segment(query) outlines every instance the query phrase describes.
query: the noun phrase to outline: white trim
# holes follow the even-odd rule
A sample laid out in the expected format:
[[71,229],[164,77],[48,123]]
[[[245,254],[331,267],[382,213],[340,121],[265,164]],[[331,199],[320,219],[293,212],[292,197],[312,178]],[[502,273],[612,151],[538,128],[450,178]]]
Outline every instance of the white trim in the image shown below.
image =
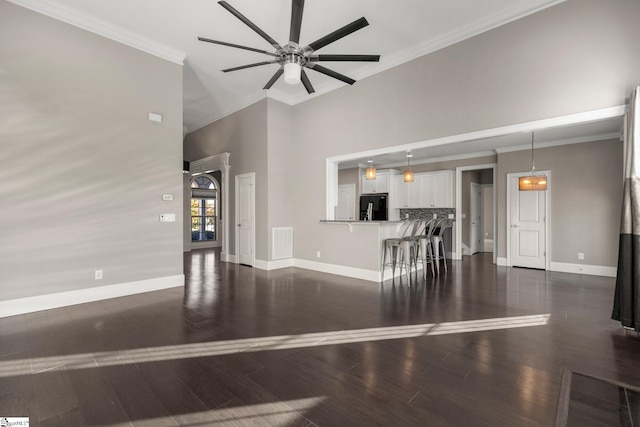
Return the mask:
[[236,260],[236,256],[232,254],[227,254],[229,253],[222,252],[221,255],[221,260],[222,262],[235,263],[233,264],[237,263]]
[[325,211],[327,221],[335,219],[335,208],[338,203],[338,163],[333,161],[329,158],[327,158],[326,163],[326,213]]
[[615,267],[593,265],[577,264],[569,263],[551,262],[550,271],[582,274],[610,277],[617,277],[617,268]]
[[380,282],[381,275],[380,271],[369,270],[339,265],[323,263],[319,262],[300,259],[294,259],[294,267],[306,269],[330,274],[334,274],[354,278],[376,282]]
[[[536,172],[547,176],[547,190],[544,191],[545,195],[545,216],[544,220],[545,224],[545,270],[551,270],[551,243],[550,227],[551,219],[551,199],[552,183],[551,170],[540,170]],[[520,177],[530,175],[530,171],[526,172],[512,173],[507,173],[506,178],[506,218],[505,231],[507,252],[506,253],[506,266],[512,266],[511,255],[511,241],[510,228],[511,218],[509,182],[511,177]]]
[[295,262],[293,258],[284,259],[273,261],[267,261],[256,259],[255,262],[255,268],[268,271],[280,269],[284,268],[293,267]]
[[372,157],[409,150],[459,143],[472,143],[476,140],[508,135],[515,133],[530,133],[538,130],[591,122],[616,117],[622,117],[626,111],[626,104],[621,106],[611,107],[590,111],[511,125],[449,136],[401,145],[391,146],[355,153],[341,155],[328,158],[328,160],[339,163],[365,157]]
[[182,66],[186,57],[186,53],[174,48],[156,41],[94,16],[78,10],[54,0],[7,0],[20,6],[101,36],[134,48]]
[[[415,162],[411,162],[411,166],[426,164],[469,159],[483,157],[496,157],[496,150],[492,150],[490,151],[486,151],[478,152],[456,155],[436,157],[430,158]],[[405,162],[399,163],[381,164],[381,168],[387,168],[402,167],[407,166]]]
[[[493,188],[494,198],[493,196],[494,211],[493,218],[494,222],[493,239],[497,243],[497,187],[496,183],[497,177],[497,163],[491,163],[489,164],[473,165],[456,167],[456,203],[455,207],[456,211],[455,218],[455,234],[454,238],[456,244],[455,251],[452,255],[452,259],[462,260],[462,224],[461,217],[462,195],[462,172],[467,171],[475,170],[492,169],[493,173]],[[497,254],[498,250],[497,245],[494,245],[493,258],[493,263],[497,263]]]
[[496,261],[497,266],[507,266],[507,259],[503,257],[498,257],[497,256]]
[[87,288],[71,291],[29,297],[10,300],[0,301],[0,318],[35,312],[91,302],[143,293],[175,287],[184,286],[185,275],[176,275],[104,286]]

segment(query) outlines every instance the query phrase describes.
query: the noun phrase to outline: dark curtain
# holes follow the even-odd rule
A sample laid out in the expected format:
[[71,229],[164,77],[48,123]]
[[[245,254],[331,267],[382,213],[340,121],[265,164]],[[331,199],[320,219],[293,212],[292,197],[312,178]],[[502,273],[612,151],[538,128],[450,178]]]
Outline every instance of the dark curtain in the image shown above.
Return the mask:
[[635,150],[640,147],[640,99],[638,98],[639,86],[631,94],[626,120],[625,139],[625,172],[619,251],[615,295],[613,307],[612,318],[621,322],[623,326],[628,327],[640,332],[640,179],[638,175],[640,171],[640,150]]

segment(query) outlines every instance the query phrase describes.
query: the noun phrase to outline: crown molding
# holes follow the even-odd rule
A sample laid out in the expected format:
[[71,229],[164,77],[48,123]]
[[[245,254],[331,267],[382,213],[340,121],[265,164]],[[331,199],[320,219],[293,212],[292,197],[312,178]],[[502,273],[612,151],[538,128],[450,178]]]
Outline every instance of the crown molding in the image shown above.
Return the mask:
[[66,23],[104,37],[126,45],[179,65],[183,65],[187,54],[179,50],[123,28],[91,15],[85,13],[53,0],[7,0],[17,5]]

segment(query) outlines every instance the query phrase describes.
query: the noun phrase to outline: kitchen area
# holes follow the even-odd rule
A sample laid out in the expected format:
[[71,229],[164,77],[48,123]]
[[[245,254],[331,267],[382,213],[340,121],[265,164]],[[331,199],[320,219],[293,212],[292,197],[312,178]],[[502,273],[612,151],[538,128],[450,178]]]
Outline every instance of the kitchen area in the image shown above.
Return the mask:
[[[376,270],[382,278],[381,268],[383,252],[383,243],[385,239],[401,236],[405,220],[455,218],[455,194],[454,185],[455,171],[449,169],[430,171],[412,172],[412,181],[405,183],[405,173],[399,168],[376,169],[366,165],[338,170],[338,204],[335,211],[335,219],[325,223],[345,226],[351,236],[345,236],[339,240],[346,242],[354,233],[367,235],[365,248],[361,248],[359,253],[368,252],[370,257],[376,260]],[[452,241],[452,229],[448,229],[444,236],[447,259],[451,259]],[[384,277],[389,278],[391,274],[387,271]]]

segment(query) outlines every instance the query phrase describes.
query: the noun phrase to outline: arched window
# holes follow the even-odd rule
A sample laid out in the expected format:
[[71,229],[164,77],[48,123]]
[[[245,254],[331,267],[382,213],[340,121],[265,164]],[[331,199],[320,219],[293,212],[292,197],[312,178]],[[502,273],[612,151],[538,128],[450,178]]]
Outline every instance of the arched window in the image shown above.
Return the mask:
[[216,186],[213,180],[206,176],[199,176],[194,178],[191,184],[191,227],[192,241],[215,241],[217,232],[216,227],[217,205],[217,191]]

